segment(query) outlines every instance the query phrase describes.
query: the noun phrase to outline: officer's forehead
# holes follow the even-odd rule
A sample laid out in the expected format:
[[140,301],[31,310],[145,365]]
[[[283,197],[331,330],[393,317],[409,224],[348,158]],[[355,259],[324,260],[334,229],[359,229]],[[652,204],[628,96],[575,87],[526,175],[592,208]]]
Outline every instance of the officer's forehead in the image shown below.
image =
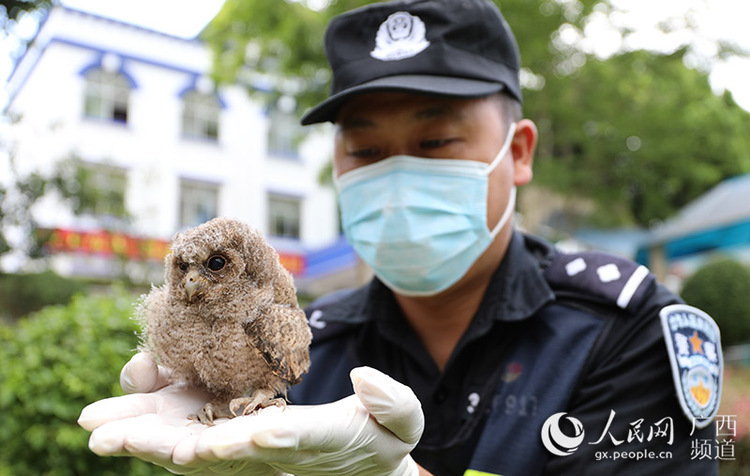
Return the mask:
[[342,106],[337,115],[336,124],[342,129],[346,129],[366,127],[382,116],[392,118],[402,116],[418,121],[423,121],[441,118],[456,120],[463,120],[478,112],[478,106],[489,99],[489,97],[469,99],[396,92],[376,92],[359,95],[349,100]]

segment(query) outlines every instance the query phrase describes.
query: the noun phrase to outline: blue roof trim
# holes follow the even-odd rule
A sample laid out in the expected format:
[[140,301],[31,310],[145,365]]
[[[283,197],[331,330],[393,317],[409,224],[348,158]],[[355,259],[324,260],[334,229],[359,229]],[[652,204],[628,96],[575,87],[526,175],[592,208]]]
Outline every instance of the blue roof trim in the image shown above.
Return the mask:
[[[7,80],[10,81],[14,76],[18,67],[24,58],[28,55],[30,50],[35,47],[35,43],[39,34],[42,30],[46,23],[50,15],[51,7],[43,11],[43,16],[40,21],[36,32],[34,36],[28,43],[24,51],[16,60],[9,75],[8,74]],[[33,71],[38,60],[41,55],[41,52],[39,56],[35,61],[31,68]]]
[[[206,72],[200,71],[132,55],[123,54],[113,50],[105,50],[93,44],[86,43],[54,35],[46,44],[39,44],[37,40],[40,33],[46,24],[53,9],[61,8],[66,11],[129,27],[137,30],[191,44],[204,45],[204,41],[197,36],[193,38],[186,38],[172,35],[118,20],[60,5],[57,5],[45,12],[35,36],[30,42],[23,54],[15,62],[7,79],[8,83],[16,76],[20,63],[33,51],[37,55],[16,88],[10,92],[6,102],[3,106],[3,111],[8,109],[17,95],[23,88],[28,78],[32,74],[47,48],[54,43],[63,44],[93,51],[103,54],[109,52],[117,55],[125,61],[133,61],[174,71],[197,76]],[[256,85],[249,85],[250,88],[263,92],[272,92],[271,86],[264,83],[260,83]],[[222,108],[226,107],[226,103],[221,97]]]
[[[20,57],[16,60],[8,77],[8,82],[15,76],[19,65],[34,47],[40,52],[29,69],[27,75],[20,82],[15,91],[12,91],[4,107],[5,110],[12,102],[16,95],[23,87],[28,77],[35,68],[42,55],[48,46],[54,42],[58,42],[81,47],[98,51],[104,51],[94,46],[55,37],[52,37],[47,44],[37,45],[37,38],[45,26],[53,10],[60,9],[75,14],[88,17],[123,26],[151,34],[191,44],[202,45],[206,43],[197,36],[191,38],[187,38],[173,35],[130,23],[100,15],[63,5],[57,4],[45,10],[41,19],[35,35],[28,44],[27,48]],[[161,65],[170,69],[176,69],[175,67],[168,65]],[[125,59],[125,55],[119,55]],[[177,70],[186,70],[177,68]]]
[[[126,67],[126,63],[123,59],[117,72],[117,73],[121,75],[127,79],[131,89],[138,89],[138,84],[135,80],[133,76],[127,71]],[[81,69],[78,74],[85,77],[90,71],[95,70],[102,69],[102,59],[106,53],[102,52],[99,55],[96,61]],[[122,58],[119,54],[118,56]]]
[[123,62],[127,61],[131,61],[162,68],[187,74],[196,75],[204,74],[204,72],[150,59],[144,57],[125,54],[116,51],[103,49],[95,45],[56,36],[50,39],[48,45],[57,43],[94,51],[102,55],[106,53],[112,53],[122,58]]
[[[28,78],[35,69],[41,59],[44,49],[42,49],[33,60],[33,62],[25,76],[21,80],[18,86],[14,90],[10,91],[6,102],[3,106],[3,114],[9,108],[16,96],[24,86]],[[23,57],[18,60],[14,66],[12,71],[8,78],[6,84],[13,80],[18,70],[21,61],[29,55],[29,51],[34,45],[30,45],[24,53]]]
[[[128,62],[136,62],[166,69],[194,76],[199,76],[205,72],[186,68],[179,66],[149,59],[142,57],[125,54],[112,50],[106,50],[95,45],[82,42],[61,37],[54,36],[45,45],[39,45],[31,44],[23,56],[14,66],[12,73],[9,77],[9,81],[14,77],[17,72],[19,64],[29,53],[32,48],[36,49],[37,54],[32,65],[28,69],[25,76],[20,81],[18,85],[10,94],[4,108],[7,109],[12,103],[16,96],[23,88],[28,78],[33,72],[47,49],[50,45],[59,44],[76,47],[95,52],[99,54],[99,65],[101,62],[101,58],[104,54],[109,53],[115,54],[122,59],[123,63]],[[132,76],[126,74],[129,80],[133,80]]]
[[[177,96],[182,99],[188,93],[193,91],[197,91],[197,83],[201,75],[193,74],[187,84],[183,89],[178,92]],[[219,93],[215,91],[213,95],[217,100],[219,104],[221,109],[227,109],[228,105]]]
[[[705,230],[669,241],[663,245],[665,257],[668,261],[683,257],[716,250],[744,246],[750,246],[750,220],[729,225]],[[650,251],[648,246],[643,246],[638,250],[637,261],[643,264],[648,262]]]

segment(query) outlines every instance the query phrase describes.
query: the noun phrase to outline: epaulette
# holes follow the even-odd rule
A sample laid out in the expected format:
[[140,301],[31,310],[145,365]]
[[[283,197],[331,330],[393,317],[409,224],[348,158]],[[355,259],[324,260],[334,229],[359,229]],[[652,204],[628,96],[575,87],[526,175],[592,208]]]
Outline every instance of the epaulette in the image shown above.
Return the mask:
[[560,253],[553,257],[544,272],[544,276],[557,297],[579,299],[612,305],[628,311],[637,309],[649,289],[653,285],[655,278],[646,267],[628,259],[605,253],[592,251],[576,253]]

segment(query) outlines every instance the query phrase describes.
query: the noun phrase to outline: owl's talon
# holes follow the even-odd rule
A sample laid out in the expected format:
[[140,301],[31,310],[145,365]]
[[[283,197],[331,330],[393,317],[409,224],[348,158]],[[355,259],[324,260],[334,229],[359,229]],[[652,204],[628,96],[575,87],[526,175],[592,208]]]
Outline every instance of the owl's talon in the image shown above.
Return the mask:
[[[246,414],[245,411],[249,406],[252,401],[251,397],[241,397],[232,400],[229,404],[229,408],[231,413],[236,417],[237,416]],[[245,407],[241,413],[237,413],[243,405]]]
[[[270,391],[256,391],[252,396],[246,397],[241,397],[231,400],[229,404],[229,410],[234,416],[249,415],[256,412],[257,410],[271,406],[276,406],[286,409],[286,400],[281,397],[276,398]],[[239,410],[242,408],[241,413]]]
[[247,415],[255,412],[259,409],[266,408],[271,406],[275,406],[279,407],[283,410],[287,409],[286,408],[286,400],[283,398],[274,398],[265,401],[261,403],[254,409],[250,410],[250,406],[246,406],[243,412],[243,415]]
[[209,402],[197,413],[188,415],[188,419],[199,422],[208,426],[214,426],[215,419],[224,417],[229,418],[236,416],[234,413],[230,413],[225,405],[219,405]]
[[188,415],[188,419],[193,421],[197,421],[205,425],[210,426],[214,426],[213,408],[212,404],[208,403],[197,413]]

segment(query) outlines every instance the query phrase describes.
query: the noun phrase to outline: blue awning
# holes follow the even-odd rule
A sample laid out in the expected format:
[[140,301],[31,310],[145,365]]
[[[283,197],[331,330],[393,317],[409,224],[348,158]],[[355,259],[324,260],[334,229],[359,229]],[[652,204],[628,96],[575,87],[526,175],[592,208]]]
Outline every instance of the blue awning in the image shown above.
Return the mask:
[[682,209],[678,215],[653,230],[648,240],[640,246],[636,259],[645,265],[649,259],[649,250],[659,247],[663,249],[664,257],[669,260],[716,250],[750,246],[750,173],[725,180]]

